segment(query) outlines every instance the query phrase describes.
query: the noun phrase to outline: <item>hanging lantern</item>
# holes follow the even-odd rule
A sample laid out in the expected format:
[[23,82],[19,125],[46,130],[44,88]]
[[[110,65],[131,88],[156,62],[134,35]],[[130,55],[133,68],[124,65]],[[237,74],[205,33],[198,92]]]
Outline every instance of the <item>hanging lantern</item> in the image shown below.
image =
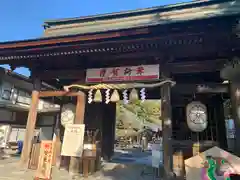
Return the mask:
[[110,89],[107,89],[105,92],[105,102],[107,105],[110,101]]
[[142,88],[140,91],[140,93],[141,101],[144,102],[146,98],[146,95],[145,88]]
[[95,94],[94,98],[94,102],[102,102],[102,95],[100,90],[98,89]]
[[202,103],[197,101],[192,101],[194,102],[189,103],[186,108],[187,122],[188,127],[194,132],[200,132],[204,131],[207,127],[207,107],[203,104]]
[[136,89],[132,89],[132,90],[129,96],[130,101],[134,101],[139,100],[138,93]]
[[123,100],[124,104],[128,104],[129,101],[128,98],[127,90],[124,90],[122,94],[123,94]]
[[88,103],[91,104],[93,100],[93,89],[90,89],[88,92]]
[[110,99],[111,102],[116,102],[120,100],[119,94],[117,90],[114,90],[112,95]]

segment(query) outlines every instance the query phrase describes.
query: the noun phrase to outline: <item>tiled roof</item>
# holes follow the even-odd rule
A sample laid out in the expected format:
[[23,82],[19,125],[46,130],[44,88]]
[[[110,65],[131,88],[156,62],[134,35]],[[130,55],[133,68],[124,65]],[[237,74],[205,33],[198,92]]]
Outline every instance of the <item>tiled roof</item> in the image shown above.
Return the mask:
[[46,21],[44,25],[45,27],[44,37],[52,37],[77,34],[94,33],[135,28],[151,26],[182,22],[192,20],[204,19],[208,18],[231,15],[240,14],[240,1],[234,0],[214,0],[208,1],[195,1],[188,3],[183,3],[172,5],[156,7],[130,11],[100,15],[90,16],[75,18],[62,19]]

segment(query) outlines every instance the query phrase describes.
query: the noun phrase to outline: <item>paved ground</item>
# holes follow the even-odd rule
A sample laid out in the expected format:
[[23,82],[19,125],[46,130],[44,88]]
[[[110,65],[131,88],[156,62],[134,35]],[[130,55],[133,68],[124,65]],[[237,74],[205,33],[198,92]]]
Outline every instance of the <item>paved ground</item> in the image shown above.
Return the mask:
[[[150,155],[149,152],[142,152],[138,149],[125,149],[124,151],[120,150],[116,151],[114,156],[115,160],[111,163],[103,163],[103,167],[102,171],[98,172],[91,176],[84,179],[91,180],[153,180],[153,172],[152,168],[147,168],[141,164],[146,164],[145,162],[143,163],[144,159]],[[36,171],[22,169],[19,165],[19,157],[8,157],[0,161],[0,180],[33,180]],[[66,170],[59,170],[53,167],[52,176],[52,180],[73,180],[71,179],[81,180],[85,178],[81,177],[71,177]],[[137,166],[136,164],[136,159],[140,162]],[[11,154],[10,152],[6,152],[7,154]],[[141,173],[144,172],[144,174]]]
[[142,152],[141,149],[131,148],[127,148],[129,149],[123,149],[125,150],[119,149],[115,149],[115,155],[113,157],[113,162],[125,164],[142,164],[151,166],[152,164],[152,155],[150,151],[148,151]]
[[[103,170],[100,172],[98,172],[92,176],[86,179],[89,180],[149,180],[153,180],[153,177],[151,175],[147,175],[141,176],[141,173],[144,167],[140,165],[122,165],[114,163],[106,163],[104,164],[103,165]],[[34,176],[34,171],[30,170],[24,170],[19,167],[19,158],[13,157],[2,160],[0,160],[0,180],[33,180]],[[71,177],[66,171],[53,169],[52,178],[52,180],[67,180],[74,179],[79,180],[84,178],[79,177],[75,178]],[[149,169],[148,168],[145,172],[149,171],[150,173],[151,169]]]

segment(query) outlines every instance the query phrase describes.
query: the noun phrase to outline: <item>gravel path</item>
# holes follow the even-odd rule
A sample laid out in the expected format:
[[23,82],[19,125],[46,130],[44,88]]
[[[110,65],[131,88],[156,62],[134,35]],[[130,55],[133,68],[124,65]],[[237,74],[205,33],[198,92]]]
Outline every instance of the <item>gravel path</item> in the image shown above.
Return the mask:
[[[149,175],[141,176],[141,173],[144,167],[139,165],[123,165],[112,163],[107,163],[103,164],[103,170],[99,172],[98,172],[91,176],[84,179],[91,180],[153,180],[153,179],[152,175]],[[11,158],[13,157],[2,160],[0,160],[0,180],[33,180],[35,171],[30,170],[24,170],[19,167],[19,158]],[[53,169],[52,176],[52,180],[69,180],[74,179],[79,180],[85,178],[79,177],[74,178],[69,175],[67,171],[62,170],[58,170],[54,168]],[[151,169],[147,169],[146,171],[150,172]]]

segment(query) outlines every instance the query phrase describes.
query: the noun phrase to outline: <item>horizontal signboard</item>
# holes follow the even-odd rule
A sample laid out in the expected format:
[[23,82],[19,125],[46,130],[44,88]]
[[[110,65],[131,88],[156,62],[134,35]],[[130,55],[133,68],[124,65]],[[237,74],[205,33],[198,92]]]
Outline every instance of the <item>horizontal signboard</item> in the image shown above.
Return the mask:
[[117,67],[107,68],[91,69],[87,69],[86,78],[86,82],[91,83],[110,82],[130,81],[143,81],[154,80],[159,79],[159,66],[158,64],[156,65],[145,65],[133,66]]

